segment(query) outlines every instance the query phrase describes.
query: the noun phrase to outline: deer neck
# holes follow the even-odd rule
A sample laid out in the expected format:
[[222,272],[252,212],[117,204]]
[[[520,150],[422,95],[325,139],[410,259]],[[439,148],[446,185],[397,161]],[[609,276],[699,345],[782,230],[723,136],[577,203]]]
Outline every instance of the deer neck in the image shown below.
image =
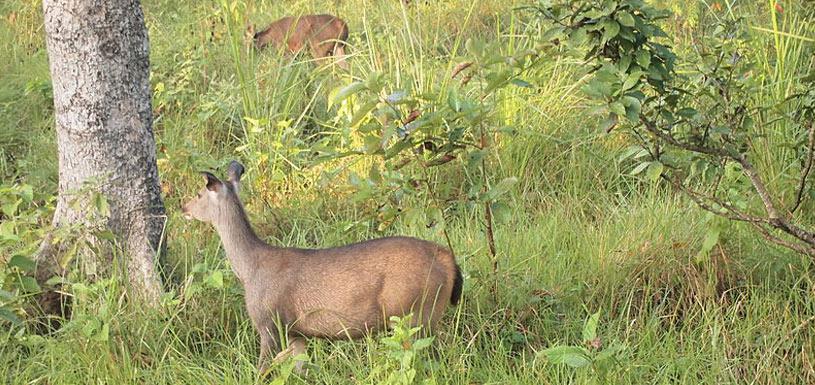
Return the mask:
[[230,260],[233,270],[242,282],[246,282],[253,274],[257,269],[259,256],[268,245],[264,242],[256,235],[251,226],[241,204],[238,201],[233,209],[222,212],[218,221],[215,221],[214,225],[220,237],[228,259]]

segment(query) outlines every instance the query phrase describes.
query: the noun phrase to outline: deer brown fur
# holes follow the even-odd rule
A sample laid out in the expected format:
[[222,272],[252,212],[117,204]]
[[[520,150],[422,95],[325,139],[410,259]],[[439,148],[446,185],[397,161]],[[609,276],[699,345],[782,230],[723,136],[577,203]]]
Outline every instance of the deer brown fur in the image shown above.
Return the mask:
[[295,53],[307,48],[309,48],[314,59],[321,60],[334,56],[339,59],[338,64],[344,67],[345,47],[349,33],[347,24],[336,16],[325,14],[289,16],[275,21],[262,31],[254,34],[255,46],[260,49],[270,45]]
[[278,349],[277,332],[279,326],[288,333],[289,347],[285,353],[298,354],[305,350],[304,337],[317,337],[333,339],[358,338],[369,332],[385,329],[390,316],[402,316],[414,312],[413,323],[429,331],[437,324],[449,302],[455,305],[461,296],[462,276],[452,254],[444,248],[432,242],[406,237],[382,238],[328,249],[309,249],[274,247],[262,241],[253,231],[237,193],[243,166],[234,161],[230,164],[225,183],[210,173],[204,173],[207,183],[198,196],[183,207],[184,216],[213,224],[222,241],[227,256],[235,273],[244,286],[246,309],[260,336],[259,370],[263,374],[267,367],[269,354]]

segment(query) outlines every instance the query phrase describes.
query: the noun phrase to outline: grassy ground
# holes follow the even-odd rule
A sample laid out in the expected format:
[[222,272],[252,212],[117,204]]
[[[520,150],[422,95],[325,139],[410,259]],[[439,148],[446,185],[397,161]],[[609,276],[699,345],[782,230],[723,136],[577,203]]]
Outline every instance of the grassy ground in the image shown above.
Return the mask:
[[[259,234],[273,244],[292,246],[326,247],[382,235],[367,215],[370,203],[351,203],[345,178],[322,179],[326,166],[308,166],[307,153],[290,150],[313,135],[331,136],[342,130],[326,100],[331,89],[377,70],[395,84],[421,90],[446,81],[451,67],[465,56],[463,45],[466,38],[499,39],[506,54],[534,46],[537,24],[512,8],[525,2],[492,0],[428,2],[405,8],[396,0],[336,0],[250,1],[235,3],[153,0],[143,2],[150,34],[156,141],[168,216],[167,281],[172,290],[157,313],[125,301],[119,279],[75,287],[75,314],[66,328],[47,338],[18,333],[19,328],[9,328],[0,347],[0,380],[8,384],[179,383],[254,383],[258,341],[242,307],[241,291],[224,258],[217,235],[206,225],[184,221],[177,209],[200,186],[197,170],[222,167],[231,159],[241,159],[248,167],[244,200]],[[493,274],[478,209],[457,210],[448,224],[451,241],[466,276],[463,304],[449,311],[431,351],[419,352],[417,378],[441,384],[633,383],[682,384],[717,383],[802,384],[815,382],[815,286],[809,260],[765,243],[747,228],[728,224],[710,256],[695,258],[710,220],[683,197],[634,177],[616,160],[628,142],[624,135],[600,133],[578,91],[577,64],[554,58],[526,79],[539,87],[533,91],[510,90],[500,108],[500,118],[517,128],[515,136],[503,139],[490,166],[493,178],[515,176],[520,179],[510,196],[511,217],[496,228],[500,272]],[[11,0],[0,6],[0,112],[0,172],[4,184],[27,183],[44,192],[56,192],[56,161],[49,77],[39,1]],[[240,45],[247,22],[260,26],[285,14],[335,12],[351,25],[350,74],[331,68],[316,69],[307,59],[247,54]],[[377,336],[362,342],[310,341],[310,361],[314,366],[306,378],[289,377],[289,383],[387,383],[387,374],[399,371]],[[754,45],[765,54],[767,94],[783,95],[812,51],[812,42],[755,29]],[[618,342],[625,347],[607,367],[576,370],[535,357],[538,351],[557,344],[580,344],[584,320],[600,309],[598,336],[605,347]],[[680,10],[680,17],[669,21],[679,51],[688,48],[694,29],[715,13],[702,2]],[[735,9],[755,26],[773,30],[769,4],[755,1]],[[445,243],[436,229],[399,222],[385,232],[412,235]],[[789,12],[779,17],[779,28],[800,36],[815,36],[814,29]],[[780,184],[784,167],[772,167],[785,154],[759,153]],[[462,182],[455,167],[433,180],[455,186]],[[269,120],[263,129],[253,130],[248,118]],[[770,143],[783,140],[784,131],[761,137]],[[286,368],[275,368],[275,375],[286,376]],[[363,165],[339,162],[352,170]],[[405,205],[423,205],[418,198]]]

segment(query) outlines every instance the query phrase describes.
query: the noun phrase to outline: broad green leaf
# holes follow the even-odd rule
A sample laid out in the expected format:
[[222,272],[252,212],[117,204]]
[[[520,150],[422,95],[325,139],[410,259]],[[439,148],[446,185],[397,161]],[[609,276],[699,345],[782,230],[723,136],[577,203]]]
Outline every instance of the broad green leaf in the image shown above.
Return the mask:
[[490,207],[494,220],[498,223],[506,223],[512,218],[513,212],[509,205],[503,202],[498,201],[490,203]]
[[621,102],[615,102],[617,101],[610,103],[609,106],[610,111],[614,113],[619,116],[626,116],[626,112],[625,107]]
[[207,277],[204,282],[209,286],[213,288],[223,288],[223,273],[219,270],[215,270],[209,275]]
[[608,42],[619,34],[620,28],[620,24],[615,21],[611,20],[605,20],[603,23],[603,32],[602,43]]
[[622,91],[626,91],[634,87],[639,81],[643,73],[641,71],[637,71],[628,75],[628,76],[624,82],[622,87]]
[[590,316],[585,323],[582,333],[582,337],[584,342],[588,342],[594,340],[597,336],[597,327],[599,319],[601,312],[599,309],[598,311]]
[[376,153],[382,149],[382,142],[381,138],[374,135],[366,135],[363,140],[364,141],[363,150],[366,154],[371,155]]
[[718,226],[712,226],[707,232],[701,246],[696,258],[697,262],[701,262],[704,257],[708,254],[719,241],[720,234],[720,230]]
[[615,356],[626,348],[626,345],[622,344],[618,342],[611,343],[611,345],[604,349],[595,356],[595,362],[601,362],[606,360]]
[[5,290],[0,289],[0,300],[5,301],[10,301],[14,300],[15,296],[12,293]]
[[109,340],[109,325],[107,322],[103,323],[98,333],[97,333],[91,338],[94,340],[101,342],[105,342]]
[[649,164],[646,174],[646,177],[652,182],[656,182],[660,177],[664,169],[664,164],[658,161],[654,161]]
[[18,316],[10,309],[9,309],[5,307],[0,307],[0,319],[3,319],[10,322],[15,325],[19,325],[22,323]]
[[20,285],[24,292],[29,293],[37,293],[41,291],[41,289],[37,282],[33,277],[25,276],[20,276]]
[[538,353],[539,356],[543,356],[550,362],[557,364],[565,364],[574,368],[580,368],[591,364],[588,352],[585,348],[574,346],[558,346],[546,349]]
[[556,26],[552,28],[551,28],[544,33],[542,37],[543,41],[550,41],[554,39],[558,39],[562,38],[565,27],[563,26]]
[[487,191],[483,199],[488,202],[494,201],[497,198],[510,190],[518,181],[516,177],[510,177],[502,180],[491,188],[489,191]]
[[340,103],[352,95],[366,88],[365,84],[361,82],[357,81],[340,88],[329,101],[329,108],[336,104]]
[[352,117],[349,127],[356,128],[361,121],[379,104],[375,101],[369,101],[357,110]]
[[467,167],[471,169],[479,166],[482,159],[486,156],[488,151],[483,149],[477,149],[467,153],[465,159],[466,159]]
[[650,164],[650,162],[643,162],[638,165],[631,171],[631,175],[636,175],[640,173],[646,169]]
[[618,119],[617,115],[613,113],[609,113],[609,114],[601,123],[599,127],[602,131],[607,132],[611,131],[617,124],[618,123]]
[[487,74],[486,78],[488,81],[487,85],[483,91],[483,95],[488,95],[497,88],[507,82],[511,76],[511,71],[507,70],[503,70],[501,71]]
[[624,96],[622,100],[625,107],[625,115],[628,120],[635,123],[639,121],[639,117],[641,110],[641,105],[640,100],[631,96]]
[[412,346],[414,350],[418,351],[426,348],[430,346],[433,341],[433,337],[428,337],[430,338],[423,338],[415,341]]
[[0,224],[0,241],[8,241],[12,242],[19,241],[20,238],[15,234],[15,223],[12,221],[5,221]]
[[649,68],[651,61],[651,56],[649,52],[645,50],[640,50],[635,53],[637,63],[641,68],[645,69]]
[[19,254],[15,254],[8,260],[7,266],[12,267],[16,267],[25,272],[31,272],[35,269],[36,265],[34,261],[27,257]]
[[88,338],[92,338],[97,332],[101,327],[101,322],[99,319],[91,318],[86,321],[82,329],[84,336]]
[[23,185],[20,190],[20,194],[26,203],[31,203],[33,200],[33,187],[30,185]]
[[635,23],[634,18],[631,13],[621,11],[616,14],[616,18],[619,23],[624,26],[629,27],[634,27]]
[[4,213],[7,218],[11,218],[15,216],[17,212],[17,209],[22,202],[21,198],[16,200],[2,205],[2,212]]

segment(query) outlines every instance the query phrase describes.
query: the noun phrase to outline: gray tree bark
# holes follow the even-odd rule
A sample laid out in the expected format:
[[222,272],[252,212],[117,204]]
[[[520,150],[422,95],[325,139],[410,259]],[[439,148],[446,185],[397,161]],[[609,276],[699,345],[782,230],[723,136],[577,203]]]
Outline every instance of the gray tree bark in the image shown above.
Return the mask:
[[[139,0],[43,0],[47,48],[53,85],[59,166],[59,193],[53,224],[57,226],[84,222],[89,215],[82,209],[71,208],[72,194],[90,178],[99,179],[101,192],[109,202],[111,212],[106,225],[115,235],[126,259],[125,265],[132,289],[150,302],[156,303],[160,293],[160,282],[154,263],[162,238],[165,218],[159,183],[152,126],[151,94],[149,80],[148,37]],[[41,271],[55,271],[53,257],[40,256]]]

